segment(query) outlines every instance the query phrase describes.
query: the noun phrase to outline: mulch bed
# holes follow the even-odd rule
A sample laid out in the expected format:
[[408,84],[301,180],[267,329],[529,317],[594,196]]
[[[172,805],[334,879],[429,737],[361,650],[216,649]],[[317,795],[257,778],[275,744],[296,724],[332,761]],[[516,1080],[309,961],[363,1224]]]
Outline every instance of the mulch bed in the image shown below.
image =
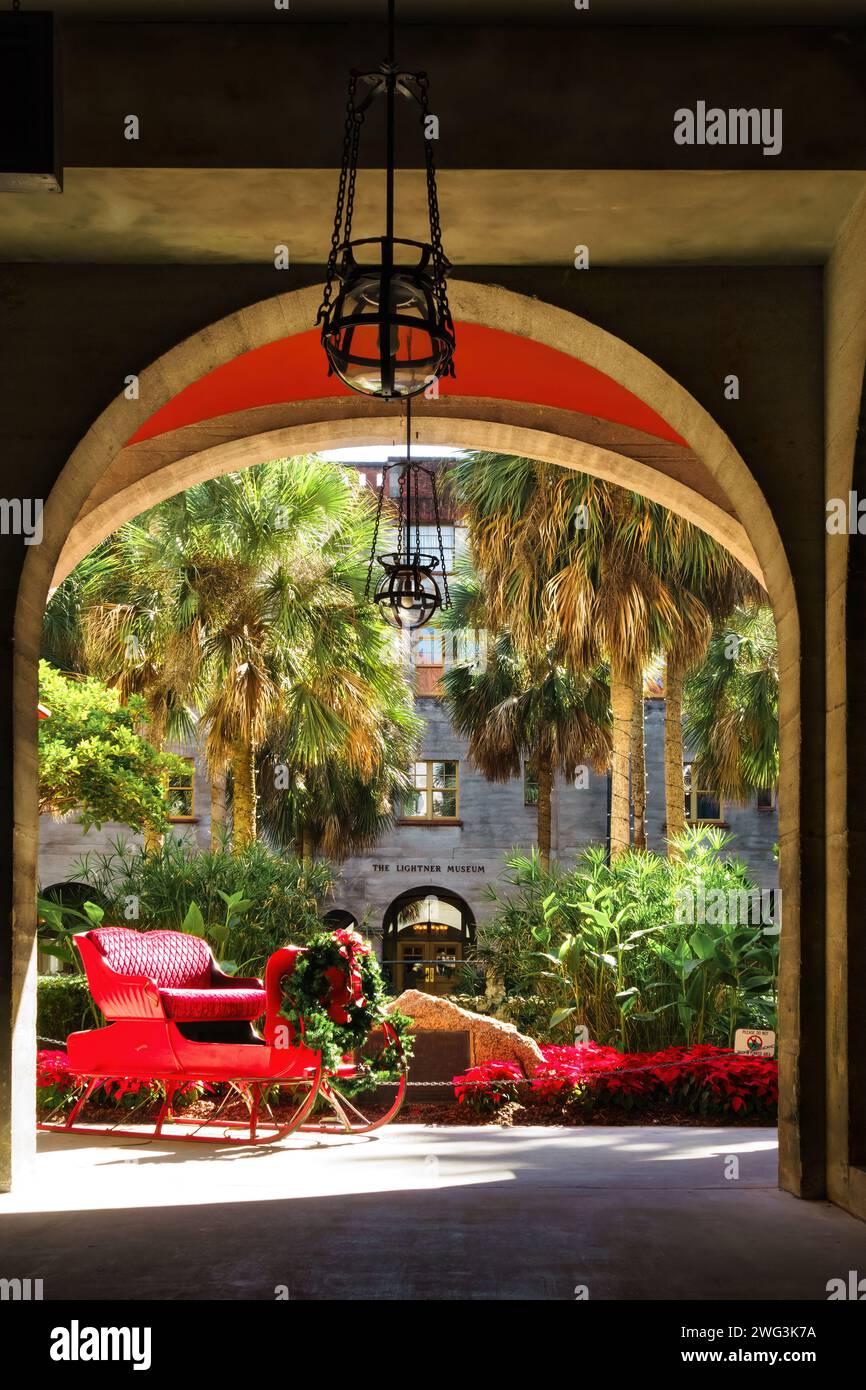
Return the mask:
[[777,1123],[762,1116],[703,1116],[661,1104],[649,1109],[629,1111],[617,1106],[605,1108],[597,1107],[590,1113],[571,1106],[561,1107],[549,1104],[527,1105],[512,1101],[492,1116],[479,1117],[465,1106],[457,1104],[405,1104],[394,1123],[428,1124],[458,1126],[469,1125],[496,1127],[538,1126],[553,1127],[630,1126],[681,1126],[699,1128],[738,1127],[764,1127]]
[[[572,1106],[559,1106],[548,1103],[531,1106],[512,1101],[492,1116],[479,1116],[466,1106],[452,1102],[406,1103],[392,1123],[401,1124],[506,1128],[512,1127],[677,1126],[698,1128],[765,1127],[776,1122],[761,1116],[702,1116],[659,1103],[651,1109],[628,1111],[619,1106],[595,1108],[591,1113]],[[87,1107],[80,1123],[124,1126],[132,1124],[152,1124],[158,1112],[158,1106],[143,1107],[136,1111],[119,1110],[117,1106],[93,1104]],[[182,1108],[179,1113],[182,1119],[206,1122],[218,1107],[214,1101],[200,1100]],[[246,1120],[247,1113],[241,1101],[228,1103],[218,1119]],[[278,1118],[287,1113],[291,1107],[274,1106],[274,1114]],[[372,1105],[364,1110],[371,1116],[377,1112]],[[166,1125],[165,1137],[171,1137],[171,1125]]]

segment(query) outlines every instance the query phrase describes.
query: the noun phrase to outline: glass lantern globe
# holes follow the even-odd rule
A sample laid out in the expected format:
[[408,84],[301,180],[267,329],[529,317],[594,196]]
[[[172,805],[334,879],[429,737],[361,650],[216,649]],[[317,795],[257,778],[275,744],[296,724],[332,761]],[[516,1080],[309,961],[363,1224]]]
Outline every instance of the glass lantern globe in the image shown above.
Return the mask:
[[391,624],[401,630],[410,630],[423,627],[441,606],[441,593],[432,572],[437,562],[433,556],[417,556],[408,562],[406,555],[394,554],[378,557],[385,571],[375,591],[374,602],[383,606],[384,615]]
[[431,277],[424,270],[427,248],[423,248],[418,266],[411,268],[387,264],[361,267],[350,253],[341,273],[341,286],[322,339],[332,370],[355,392],[387,399],[406,398],[419,394],[446,369],[453,349],[453,333],[442,322]]

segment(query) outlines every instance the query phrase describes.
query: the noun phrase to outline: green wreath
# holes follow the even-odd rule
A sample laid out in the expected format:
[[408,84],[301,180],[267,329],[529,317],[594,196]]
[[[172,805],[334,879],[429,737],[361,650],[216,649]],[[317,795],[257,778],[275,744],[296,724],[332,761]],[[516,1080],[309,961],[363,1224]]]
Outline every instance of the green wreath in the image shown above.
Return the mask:
[[387,1012],[389,1000],[379,964],[371,945],[352,929],[318,933],[305,944],[292,972],[282,980],[283,1000],[280,1013],[301,1036],[306,1047],[321,1052],[325,1068],[334,1070],[348,1053],[359,1054],[371,1032],[388,1022],[397,1038],[386,1036],[384,1047],[373,1055],[358,1058],[359,1072],[349,1083],[341,1081],[341,1089],[357,1093],[400,1079],[405,1063],[411,1055],[410,1032],[412,1020],[399,1012]]

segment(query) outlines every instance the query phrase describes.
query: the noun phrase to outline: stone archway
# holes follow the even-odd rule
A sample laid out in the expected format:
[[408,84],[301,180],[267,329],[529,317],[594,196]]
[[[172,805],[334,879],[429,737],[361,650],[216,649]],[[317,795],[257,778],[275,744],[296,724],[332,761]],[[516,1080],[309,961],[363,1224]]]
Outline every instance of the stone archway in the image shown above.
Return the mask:
[[[459,893],[440,885],[428,883],[404,888],[388,905],[382,918],[382,962],[386,977],[398,994],[408,987],[439,994],[450,993],[455,980],[457,968],[465,959],[467,948],[475,942],[476,920],[471,907]],[[417,962],[413,969],[403,948],[407,934],[416,949]],[[436,947],[441,943],[452,958],[452,964],[444,964],[444,955]],[[430,907],[434,902],[440,905],[433,920]],[[448,922],[440,920],[446,913],[452,919]],[[425,911],[429,920],[425,926]]]
[[[323,419],[314,423],[291,424],[257,433],[240,432],[233,438],[229,418],[220,432],[228,436],[219,443],[209,442],[217,432],[212,426],[170,432],[150,471],[127,479],[118,478],[118,485],[81,515],[69,532],[52,576],[51,587],[58,585],[91,549],[125,522],[160,501],[202,480],[276,458],[372,444],[403,446],[402,429],[394,427],[393,415],[330,416],[329,402],[319,402]],[[469,402],[461,402],[458,410],[446,412],[430,407],[413,415],[413,436],[420,444],[461,446],[503,454],[519,454],[592,474],[637,491],[687,518],[727,547],[763,584],[765,578],[746,528],[723,507],[684,482],[630,456],[550,430],[468,414]]]
[[[780,1165],[782,1185],[798,1193],[806,1187],[800,1128],[800,995],[799,852],[800,637],[791,571],[772,512],[745,461],[714,419],[679,383],[636,349],[586,320],[544,302],[487,285],[455,280],[450,287],[452,311],[458,321],[490,328],[556,350],[601,373],[636,396],[673,429],[701,464],[716,496],[602,448],[590,459],[562,427],[561,411],[537,405],[517,419],[502,402],[496,409],[462,400],[460,412],[431,413],[427,438],[444,442],[446,432],[466,428],[464,437],[448,439],[506,451],[520,449],[582,468],[592,462],[620,482],[674,506],[723,539],[762,577],[773,604],[778,634],[781,683],[780,875],[785,905],[785,945],[780,988],[781,1048]],[[18,596],[15,624],[15,964],[13,988],[15,999],[13,1127],[14,1144],[26,1164],[32,1142],[32,1063],[35,1004],[34,898],[38,841],[36,734],[37,670],[43,609],[65,548],[86,505],[129,441],[154,412],[215,368],[262,345],[310,331],[320,291],[311,287],[262,301],[216,322],[168,352],[140,373],[138,400],[119,395],[97,419],[71,455],[44,507],[42,544],[29,550]],[[310,399],[303,422],[295,425],[295,449],[321,447],[333,424],[333,409]],[[278,441],[249,435],[238,441],[221,441],[219,448],[241,447],[236,463],[228,463],[229,454],[203,459],[200,447],[194,457],[213,472],[242,465],[243,450],[271,448]],[[67,562],[82,543],[81,555],[117,522],[110,505],[67,553]],[[174,462],[175,474],[162,480],[174,492],[193,479]],[[343,426],[357,427],[357,411],[339,411]],[[125,502],[136,510],[133,491]]]

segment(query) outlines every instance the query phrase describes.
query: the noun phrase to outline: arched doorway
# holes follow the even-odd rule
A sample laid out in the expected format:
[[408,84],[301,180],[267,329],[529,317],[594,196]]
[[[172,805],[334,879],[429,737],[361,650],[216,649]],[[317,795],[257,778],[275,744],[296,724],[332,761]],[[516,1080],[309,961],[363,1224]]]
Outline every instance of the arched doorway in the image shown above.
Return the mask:
[[397,995],[410,988],[437,995],[446,995],[460,989],[468,948],[475,942],[475,918],[467,903],[457,894],[437,886],[419,886],[405,891],[392,901],[383,917],[382,969],[390,986]]
[[[83,914],[86,902],[94,903],[98,906],[104,908],[106,904],[98,890],[89,884],[72,880],[63,880],[44,886],[40,889],[40,896],[47,901]],[[41,973],[66,973],[73,967],[63,962],[58,956],[41,955],[39,965]]]
[[[823,949],[823,921],[815,925],[809,951],[800,940],[800,632],[791,569],[770,507],[743,457],[706,409],[662,368],[627,343],[567,310],[492,286],[454,280],[450,304],[459,327],[490,332],[481,375],[459,364],[456,384],[446,386],[441,400],[422,403],[417,413],[418,439],[504,452],[521,452],[610,478],[677,510],[726,544],[763,579],[771,598],[777,625],[781,682],[780,876],[786,908],[779,1011],[785,1023],[780,1059],[780,1147],[783,1185],[796,1192],[820,1187],[823,1171],[823,1085],[803,1075],[801,964]],[[249,385],[262,379],[250,358],[269,345],[309,342],[319,295],[318,286],[264,300],[207,327],[141,372],[137,400],[121,393],[94,423],[65,465],[44,507],[42,544],[28,551],[16,608],[15,667],[15,1011],[14,1126],[26,1149],[33,1141],[29,1080],[33,1073],[35,972],[36,700],[41,621],[49,589],[103,536],[159,499],[202,478],[277,456],[361,442],[397,443],[400,427],[392,408],[351,398],[326,383],[320,359],[314,376],[302,370],[282,380],[278,400],[214,393],[216,375],[238,361]]]
[[354,914],[344,909],[331,909],[322,916],[322,923],[330,930],[349,930],[357,928],[358,922]]

